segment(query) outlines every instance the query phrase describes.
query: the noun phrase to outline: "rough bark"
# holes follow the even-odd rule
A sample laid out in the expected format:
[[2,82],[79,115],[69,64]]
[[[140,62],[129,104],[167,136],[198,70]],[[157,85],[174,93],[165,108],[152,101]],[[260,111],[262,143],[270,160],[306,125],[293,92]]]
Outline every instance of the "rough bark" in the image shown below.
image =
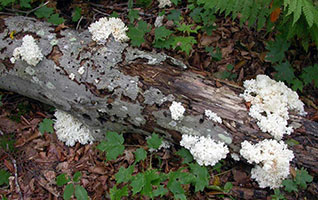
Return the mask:
[[[154,131],[163,135],[172,141],[178,142],[183,134],[208,135],[217,140],[221,140],[228,144],[233,152],[238,152],[241,142],[245,140],[258,141],[272,136],[260,131],[255,123],[248,115],[248,111],[243,100],[239,95],[243,89],[226,84],[218,88],[214,80],[192,72],[181,62],[164,54],[139,51],[130,47],[126,44],[118,43],[111,39],[104,45],[98,45],[91,40],[90,34],[86,31],[80,33],[69,29],[55,32],[54,27],[49,24],[22,17],[10,17],[8,18],[0,18],[0,88],[16,92],[66,111],[75,116],[94,131],[94,137],[100,139],[107,130],[123,132],[148,134]],[[317,173],[318,150],[316,145],[318,141],[318,124],[292,114],[291,121],[295,127],[299,127],[291,137],[301,143],[290,148],[296,153],[294,161],[297,166],[309,168],[312,172]],[[35,37],[45,57],[37,66],[33,67],[20,60],[12,65],[9,60],[12,55],[13,50],[21,45],[24,34],[30,34]],[[179,122],[173,121],[170,116],[169,107],[173,100],[180,102],[187,108],[184,119]],[[204,118],[204,109],[209,109],[218,114],[223,120],[223,124],[216,124]],[[80,66],[85,68],[84,74],[77,73]],[[13,40],[9,36],[12,30],[16,32]],[[68,78],[71,73],[75,74],[75,79]]]

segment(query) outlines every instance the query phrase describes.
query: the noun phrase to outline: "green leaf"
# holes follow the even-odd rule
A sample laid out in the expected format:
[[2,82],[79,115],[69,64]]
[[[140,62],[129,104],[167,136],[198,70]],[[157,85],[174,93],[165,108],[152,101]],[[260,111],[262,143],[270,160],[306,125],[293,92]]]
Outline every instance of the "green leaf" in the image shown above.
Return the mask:
[[162,143],[162,139],[161,136],[160,138],[158,134],[154,133],[152,133],[151,137],[147,139],[147,141],[148,147],[154,149],[158,149]]
[[213,46],[209,46],[211,47],[206,47],[205,50],[209,53],[210,53],[211,56],[213,60],[218,61],[222,60],[222,54],[219,48],[217,47],[215,51]]
[[222,165],[221,161],[217,163],[212,167],[214,168],[211,168],[219,173],[221,172],[221,170]]
[[110,17],[119,18],[119,14],[115,11],[113,11],[109,17],[112,18]]
[[187,37],[177,36],[172,38],[174,38],[173,44],[174,48],[180,47],[178,48],[182,49],[180,50],[183,51],[187,53],[187,55],[189,55],[191,48],[192,50],[192,45],[197,43],[197,42],[194,37],[190,36]]
[[120,189],[117,189],[117,188],[116,184],[110,191],[110,196],[111,200],[120,200],[123,198],[121,197],[128,196],[128,187],[127,185]]
[[70,181],[66,174],[64,173],[61,174],[57,176],[57,181],[56,179],[57,186],[61,187],[62,186],[66,184]]
[[120,135],[115,132],[107,132],[106,135],[106,141],[103,141],[96,147],[100,150],[104,152],[106,152],[106,159],[107,161],[114,160],[120,155],[124,152],[124,144],[123,146],[124,140],[124,139],[121,133]]
[[54,9],[53,8],[49,8],[46,6],[44,6],[35,11],[35,13],[34,13],[37,17],[38,18],[44,18],[48,19],[49,18],[51,14],[53,14]]
[[277,72],[275,75],[275,78],[282,81],[286,81],[289,84],[291,84],[294,79],[295,79],[294,70],[288,61],[283,63],[282,63],[274,67]]
[[153,197],[153,190],[152,186],[155,185],[159,185],[160,183],[160,177],[156,170],[154,169],[149,169],[151,170],[147,170],[144,174],[145,179],[145,183],[142,191],[141,194],[151,197]]
[[189,152],[190,151],[184,148],[181,148],[180,150],[176,152],[176,154],[183,158],[182,164],[187,164],[193,161],[193,157],[191,153]]
[[295,180],[298,186],[299,185],[302,189],[306,189],[307,187],[307,183],[311,183],[313,181],[313,177],[310,175],[308,173],[303,167],[301,170],[297,170],[296,172],[296,176]]
[[3,105],[2,100],[3,95],[0,95],[0,106],[2,106]]
[[173,31],[169,31],[171,30],[165,28],[164,26],[159,26],[161,27],[155,28],[155,40],[164,40],[173,33]]
[[176,28],[179,32],[180,31],[184,33],[187,33],[189,35],[192,33],[197,33],[197,31],[202,27],[200,26],[196,26],[196,28],[194,29],[192,28],[196,25],[186,25],[185,23],[179,24],[178,22],[178,27]]
[[0,186],[4,184],[8,185],[9,183],[9,181],[10,173],[3,169],[0,169]]
[[171,10],[169,15],[167,15],[167,19],[170,20],[174,21],[175,23],[180,21],[181,15],[181,11],[179,10]]
[[71,182],[71,184],[69,184],[65,187],[63,195],[63,199],[66,200],[70,200],[74,192],[74,186]]
[[233,187],[233,184],[230,182],[226,182],[226,184],[224,186],[224,191],[225,193],[229,193]]
[[285,191],[290,192],[294,192],[292,191],[297,192],[298,192],[297,185],[294,181],[290,179],[285,179],[287,180],[283,180],[282,184],[284,187]]
[[74,182],[78,182],[80,179],[82,175],[81,176],[81,172],[78,171],[74,173],[76,174],[73,175],[73,180]]
[[131,26],[129,27],[129,31],[127,33],[128,36],[131,40],[131,44],[134,46],[140,46],[144,41],[145,43],[144,35],[152,29],[150,28],[149,28],[147,23],[142,20],[138,22],[138,26],[135,27]]
[[154,197],[159,196],[161,197],[168,193],[168,190],[166,188],[165,189],[163,185],[159,185],[159,187],[155,190],[153,191],[153,195]]
[[189,164],[191,171],[192,174],[195,175],[195,179],[196,178],[194,182],[195,188],[195,192],[199,191],[203,191],[205,187],[209,185],[209,177],[208,171],[206,167],[202,167],[196,163],[194,164]]
[[132,181],[130,185],[132,188],[133,195],[134,195],[141,191],[145,184],[145,178],[143,173],[139,173],[135,176],[134,176]]
[[59,17],[59,14],[54,14],[52,15],[48,18],[48,22],[53,23],[51,24],[57,25],[62,24],[65,20],[61,17]]
[[314,83],[314,85],[317,89],[318,85],[318,64],[313,65],[315,66],[309,66],[304,68],[302,73],[301,76],[302,79],[306,85],[311,84],[313,81]]
[[272,199],[273,200],[285,200],[285,198],[283,194],[281,194],[280,189],[276,188],[278,189],[274,189],[274,195],[271,195]]
[[273,63],[278,62],[282,62],[285,57],[285,51],[287,51],[290,45],[290,43],[282,36],[278,36],[275,41],[271,41],[267,43],[266,49],[270,51],[266,54],[266,59],[271,62]]
[[137,163],[142,160],[145,160],[147,156],[147,152],[142,148],[138,148],[134,153],[135,153],[135,163]]
[[54,133],[54,131],[53,127],[54,121],[50,119],[45,118],[39,125],[39,130],[41,134],[48,133]]
[[89,200],[88,194],[84,187],[80,186],[81,185],[76,185],[75,188],[75,196],[77,199],[78,200]]
[[296,78],[291,82],[292,86],[292,89],[295,91],[299,90],[302,91],[303,89],[303,82],[301,81],[297,78]]
[[289,139],[285,141],[286,145],[287,143],[288,145],[289,146],[299,145],[299,142],[293,139]]
[[1,0],[0,3],[1,1],[1,5],[5,7],[6,6],[10,4],[16,3],[14,2],[17,0]]
[[81,15],[82,9],[78,7],[75,7],[75,8],[72,14],[72,20],[73,22],[77,22],[81,17]]
[[131,179],[132,175],[135,165],[132,165],[127,168],[126,168],[122,166],[120,167],[119,171],[115,174],[116,182],[119,183],[127,182]]
[[128,18],[130,22],[131,23],[132,23],[137,19],[139,18],[139,12],[140,11],[136,10],[131,9],[130,11],[129,9]]
[[20,4],[21,8],[31,8],[31,3],[30,5],[31,1],[32,0],[20,0]]
[[181,0],[171,0],[172,4],[173,3],[176,7],[180,1],[181,3]]

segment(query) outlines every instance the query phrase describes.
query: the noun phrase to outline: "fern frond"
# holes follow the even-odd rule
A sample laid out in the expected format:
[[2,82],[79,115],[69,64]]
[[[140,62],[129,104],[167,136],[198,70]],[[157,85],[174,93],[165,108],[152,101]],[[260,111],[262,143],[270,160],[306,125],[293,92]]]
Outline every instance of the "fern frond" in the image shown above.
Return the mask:
[[[311,2],[308,2],[308,0],[303,0],[303,8],[302,6],[303,13],[309,26],[309,28],[311,28],[314,22],[314,14],[316,11],[316,10]],[[317,21],[317,18],[316,19]]]
[[293,13],[294,16],[293,25],[298,21],[301,15],[302,11],[303,3],[302,5],[302,0],[295,0],[295,1],[297,4],[295,9]]

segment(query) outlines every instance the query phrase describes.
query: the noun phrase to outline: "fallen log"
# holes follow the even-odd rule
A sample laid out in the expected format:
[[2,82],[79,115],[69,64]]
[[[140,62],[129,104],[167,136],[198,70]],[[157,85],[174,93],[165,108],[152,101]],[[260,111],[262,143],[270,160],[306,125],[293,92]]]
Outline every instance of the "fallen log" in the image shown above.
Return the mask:
[[[249,117],[248,110],[239,94],[243,92],[242,88],[226,83],[219,88],[213,78],[205,77],[190,70],[180,61],[161,53],[144,52],[130,47],[126,44],[117,42],[110,38],[105,45],[98,45],[91,40],[91,36],[88,31],[78,32],[70,29],[62,30],[56,30],[52,25],[29,18],[19,17],[0,17],[0,88],[12,91],[53,106],[71,114],[93,130],[95,139],[101,139],[106,131],[148,134],[154,132],[164,135],[166,139],[176,143],[180,141],[182,134],[209,135],[216,140],[220,140],[228,144],[233,152],[239,152],[240,144],[243,140],[256,141],[272,138],[269,134],[261,132],[253,119]],[[291,147],[295,155],[294,164],[298,167],[306,167],[313,173],[318,174],[318,144],[318,124],[296,115],[292,115],[290,120],[294,127],[300,127],[289,137],[296,140],[300,143]],[[15,48],[21,46],[22,39],[26,33],[36,38],[44,58],[35,68],[20,60],[13,64],[9,61]],[[172,101],[181,102],[186,109],[185,116],[181,121],[172,121],[169,109]],[[204,118],[204,112],[206,108],[218,114],[223,120],[223,124],[217,124]]]

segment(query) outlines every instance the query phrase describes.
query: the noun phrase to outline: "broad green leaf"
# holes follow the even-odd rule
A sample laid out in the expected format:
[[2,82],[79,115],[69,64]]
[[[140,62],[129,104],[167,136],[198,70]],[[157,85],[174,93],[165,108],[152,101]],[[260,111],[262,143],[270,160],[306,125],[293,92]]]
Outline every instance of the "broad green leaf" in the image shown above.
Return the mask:
[[124,152],[124,144],[123,146],[124,140],[124,139],[121,133],[120,135],[115,132],[107,132],[106,135],[106,141],[103,141],[96,147],[100,150],[104,152],[106,152],[106,159],[107,161],[111,160],[115,160],[118,156]]
[[292,191],[297,192],[298,192],[297,185],[294,181],[290,179],[285,179],[287,180],[283,180],[282,184],[284,187],[285,191],[290,192],[294,192]]
[[81,15],[82,9],[78,7],[76,7],[73,12],[72,15],[72,20],[73,22],[77,22],[81,17]]
[[73,176],[73,180],[74,182],[78,182],[80,179],[82,175],[81,176],[81,172],[77,171],[78,172],[75,172]]
[[173,33],[173,31],[169,31],[171,30],[165,28],[164,26],[159,26],[161,27],[155,28],[155,40],[164,40]]
[[5,7],[6,6],[10,4],[12,4],[16,2],[16,0],[1,0],[0,3],[1,1],[1,5]]
[[53,127],[54,121],[50,119],[45,118],[39,125],[39,130],[41,134],[48,133],[54,133],[54,131]]
[[81,185],[76,185],[75,188],[75,196],[77,199],[78,200],[89,200],[88,194],[84,187],[80,186]]
[[189,55],[191,48],[192,50],[192,45],[197,43],[197,42],[194,37],[190,36],[186,37],[178,36],[174,37],[172,38],[174,38],[173,47],[176,48],[180,48],[182,52],[183,51],[186,52],[187,55]]
[[0,169],[0,186],[4,184],[8,185],[9,183],[9,181],[10,173],[3,169]]
[[289,146],[299,145],[299,142],[293,139],[289,139],[285,141],[286,145],[287,143],[288,145]]
[[128,187],[127,185],[120,189],[119,188],[118,190],[116,185],[111,189],[110,190],[110,196],[111,200],[120,200],[123,198],[121,197],[128,196]]
[[142,160],[145,160],[147,156],[147,152],[142,148],[138,148],[134,153],[135,153],[135,163],[136,163]]
[[193,157],[191,153],[189,152],[190,151],[184,148],[181,148],[180,150],[175,153],[183,158],[182,164],[187,164],[193,161]]
[[313,65],[315,66],[309,66],[304,68],[302,73],[301,76],[302,79],[306,85],[311,84],[313,81],[314,83],[314,85],[317,89],[318,85],[318,64]]
[[278,62],[282,62],[285,57],[285,53],[288,49],[290,45],[290,44],[284,37],[280,36],[278,37],[277,37],[275,41],[271,41],[267,43],[266,48],[266,49],[270,51],[267,53],[266,58],[267,60],[273,63]]
[[285,200],[286,199],[282,193],[281,195],[280,189],[276,188],[278,189],[274,189],[274,195],[271,195],[271,199],[274,200]]
[[53,8],[49,8],[46,6],[44,6],[35,11],[35,13],[34,13],[37,17],[38,18],[44,18],[48,19],[50,16],[51,15],[52,15],[54,10]]
[[175,23],[180,21],[181,15],[181,11],[179,10],[173,10],[169,11],[171,12],[168,16],[167,14],[167,19],[170,20],[174,21]]
[[295,91],[299,90],[302,91],[303,89],[303,82],[301,81],[297,78],[295,78],[291,83],[292,85],[292,89]]
[[163,185],[159,185],[159,187],[155,190],[153,191],[153,195],[154,197],[159,196],[161,197],[168,193],[168,190],[166,188],[165,189]]
[[298,185],[303,189],[306,189],[307,187],[307,183],[311,183],[313,181],[313,177],[310,175],[308,173],[303,167],[301,170],[297,170],[296,172],[296,176],[295,180]]
[[195,30],[194,28],[193,30],[194,25],[187,25],[184,23],[180,24],[179,23],[177,28],[175,28],[179,31],[180,31],[184,33],[187,33],[189,35],[192,33],[197,33],[197,31],[202,27],[200,26],[196,26]]
[[68,183],[70,181],[66,174],[65,173],[61,173],[63,174],[58,175],[56,179],[58,180],[56,180],[57,186],[59,186],[59,187],[64,185]]
[[126,168],[122,166],[120,167],[119,171],[115,174],[116,182],[119,183],[127,182],[131,179],[132,175],[135,165],[132,165],[127,168]]
[[21,8],[31,8],[31,3],[30,5],[31,1],[32,0],[20,0],[20,4]]
[[196,178],[194,182],[195,188],[195,192],[199,191],[203,191],[205,187],[209,185],[209,176],[210,178],[208,171],[206,167],[202,167],[196,163],[195,164],[191,164],[189,165],[191,170],[191,172]]
[[275,78],[282,81],[286,81],[289,84],[291,84],[294,79],[295,79],[294,70],[288,61],[283,63],[282,63],[274,67],[277,72],[275,75]]
[[160,138],[158,134],[154,133],[152,133],[151,137],[147,139],[147,141],[148,147],[154,149],[158,149],[162,143],[162,139],[161,136]]
[[135,27],[131,26],[129,27],[129,31],[127,33],[128,36],[131,40],[131,44],[134,46],[140,46],[144,41],[145,43],[144,35],[152,29],[150,28],[149,28],[147,23],[142,20],[138,22],[138,26]]
[[139,18],[139,12],[140,11],[136,10],[130,9],[132,10],[129,10],[128,14],[128,18],[130,22],[131,23],[132,23],[137,19]]
[[[206,47],[205,50],[210,53],[211,56],[213,60],[218,61],[222,60],[222,54],[219,48],[217,46],[216,51],[213,46],[209,46],[211,47]],[[231,70],[233,69],[228,69]],[[232,66],[231,64],[230,66]]]
[[217,163],[211,168],[214,170],[218,172],[219,174],[221,171],[222,164],[221,161]]
[[226,182],[226,184],[224,186],[224,192],[229,193],[233,187],[233,184],[230,182]]
[[65,20],[61,17],[59,17],[59,14],[54,14],[52,15],[48,18],[48,22],[53,23],[51,24],[57,25],[62,24]]
[[74,192],[74,186],[71,182],[71,184],[69,184],[65,187],[63,195],[63,199],[66,200],[70,200]]
[[134,195],[141,191],[145,184],[145,178],[143,173],[139,173],[135,176],[134,176],[132,181],[130,185],[132,188],[133,195]]
[[144,174],[145,179],[145,183],[142,192],[140,193],[150,197],[153,197],[153,185],[159,185],[160,183],[160,177],[156,170],[154,169],[149,169],[151,170],[147,170]]

